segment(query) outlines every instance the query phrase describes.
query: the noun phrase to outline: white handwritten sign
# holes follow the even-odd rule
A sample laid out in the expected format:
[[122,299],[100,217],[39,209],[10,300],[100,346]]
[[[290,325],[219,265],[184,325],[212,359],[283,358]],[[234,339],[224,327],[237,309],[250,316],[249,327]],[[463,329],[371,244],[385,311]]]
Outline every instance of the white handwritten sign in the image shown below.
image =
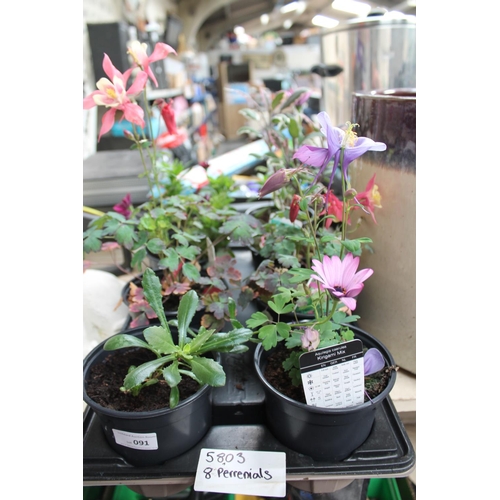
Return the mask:
[[201,449],[194,485],[194,490],[208,492],[232,494],[240,494],[270,497],[284,497],[286,493],[286,454],[282,452],[271,452],[240,450]]

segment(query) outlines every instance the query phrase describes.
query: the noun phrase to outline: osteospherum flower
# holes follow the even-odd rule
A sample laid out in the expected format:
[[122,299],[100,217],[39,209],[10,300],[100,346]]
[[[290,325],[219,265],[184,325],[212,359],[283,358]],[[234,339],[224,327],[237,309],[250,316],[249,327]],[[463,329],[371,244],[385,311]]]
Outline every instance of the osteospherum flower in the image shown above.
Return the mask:
[[313,265],[311,269],[317,273],[310,276],[316,280],[336,298],[339,300],[352,311],[356,308],[356,298],[362,290],[364,286],[363,282],[373,274],[373,270],[368,268],[356,272],[359,264],[359,257],[355,257],[349,252],[342,261],[338,256],[324,256],[322,262],[316,259],[312,259]]

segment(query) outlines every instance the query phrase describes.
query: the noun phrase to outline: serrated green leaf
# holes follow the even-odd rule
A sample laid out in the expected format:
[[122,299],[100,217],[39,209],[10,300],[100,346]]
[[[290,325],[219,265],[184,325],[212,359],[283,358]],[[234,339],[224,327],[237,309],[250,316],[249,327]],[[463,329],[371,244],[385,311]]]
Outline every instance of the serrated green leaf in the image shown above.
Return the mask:
[[161,265],[163,265],[168,269],[173,272],[174,271],[176,271],[179,265],[179,257],[175,250],[172,248],[168,248],[165,252],[165,257],[161,259],[160,260]]
[[263,349],[268,350],[277,345],[278,338],[277,335],[277,330],[276,325],[268,325],[261,328],[258,332],[258,336],[262,341]]
[[151,307],[157,315],[163,328],[170,334],[170,330],[167,322],[163,305],[161,292],[162,288],[160,280],[153,270],[148,267],[143,274],[142,281],[142,285],[144,296]]
[[161,255],[162,253],[166,248],[166,246],[164,242],[159,238],[152,238],[151,240],[147,241],[146,246],[148,250],[152,253],[156,255]]
[[293,268],[295,269],[290,269],[289,272],[294,275],[293,276],[290,280],[289,279],[290,283],[298,283],[309,280],[312,274],[315,272],[309,269],[301,268]]
[[246,325],[250,328],[255,328],[269,321],[269,319],[264,313],[260,312],[256,312],[252,314],[250,318],[246,320]]
[[182,267],[182,271],[185,277],[186,277],[191,281],[197,282],[199,281],[201,276],[199,271],[193,264],[189,263],[185,263]]
[[282,322],[278,322],[276,326],[278,334],[282,337],[284,338],[288,338],[290,334],[291,326],[288,324]]
[[182,257],[188,260],[194,260],[196,257],[200,252],[200,248],[195,246],[180,246],[176,248],[178,254]]
[[139,268],[142,262],[143,262],[147,255],[146,249],[145,248],[141,248],[133,253],[131,261],[131,266],[134,268]]

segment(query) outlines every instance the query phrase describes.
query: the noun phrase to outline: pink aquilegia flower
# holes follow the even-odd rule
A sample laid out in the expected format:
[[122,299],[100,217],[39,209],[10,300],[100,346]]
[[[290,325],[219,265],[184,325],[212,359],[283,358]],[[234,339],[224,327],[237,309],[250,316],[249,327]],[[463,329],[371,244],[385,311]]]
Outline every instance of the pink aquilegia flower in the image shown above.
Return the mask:
[[342,261],[338,256],[323,256],[323,263],[315,259],[312,260],[313,264],[312,269],[318,275],[312,274],[311,278],[316,280],[335,297],[348,307],[352,312],[356,307],[356,302],[355,298],[362,290],[364,286],[363,282],[373,274],[373,270],[369,268],[356,272],[359,264],[359,257],[353,257],[352,253],[348,253]]
[[[325,209],[319,213],[319,216],[326,215],[335,217],[335,222],[341,222],[343,218],[343,202],[337,198],[331,190],[325,195]],[[325,222],[325,228],[329,228],[333,222],[333,218],[327,218]]]
[[303,349],[307,349],[309,351],[315,350],[318,346],[320,342],[320,336],[318,331],[308,326],[305,330],[304,334],[302,334],[301,339]]
[[375,217],[374,212],[374,208],[381,208],[381,197],[379,192],[378,187],[375,183],[375,173],[368,182],[364,191],[359,193],[355,196],[355,200],[363,206],[370,214],[375,224],[377,223]]
[[158,87],[158,83],[150,65],[152,63],[166,58],[170,53],[177,54],[175,50],[170,46],[164,43],[156,43],[153,53],[149,56],[147,54],[147,44],[136,40],[131,43],[127,52],[130,54],[134,62],[134,67],[138,67],[144,71],[151,79],[154,83],[156,87]]
[[325,148],[306,145],[301,146],[292,157],[298,159],[303,163],[315,167],[319,167],[319,171],[314,182],[318,180],[323,173],[330,161],[334,159],[334,164],[327,189],[329,190],[332,184],[336,170],[339,165],[342,150],[344,153],[343,162],[342,166],[344,178],[347,178],[347,170],[350,163],[369,150],[376,151],[384,151],[386,147],[385,143],[377,142],[365,137],[358,137],[352,130],[355,125],[348,122],[348,127],[347,131],[332,126],[330,118],[326,112],[320,112],[318,115],[318,120],[321,126],[321,132],[326,136],[327,142],[327,147]]
[[147,81],[147,74],[141,70],[136,76],[133,84],[126,91],[126,85],[132,71],[132,69],[128,70],[123,74],[115,68],[107,54],[104,54],[103,65],[104,71],[109,78],[101,78],[96,84],[97,89],[84,99],[83,104],[84,109],[91,109],[92,107],[101,105],[110,108],[102,117],[102,123],[98,140],[113,127],[116,111],[122,111],[123,115],[121,119],[125,119],[141,127],[145,127],[144,118],[144,112],[142,108],[131,100],[141,93]]
[[113,210],[118,213],[122,214],[124,217],[128,219],[132,213],[131,210],[132,205],[131,200],[131,195],[127,194],[122,200],[121,202],[113,206]]

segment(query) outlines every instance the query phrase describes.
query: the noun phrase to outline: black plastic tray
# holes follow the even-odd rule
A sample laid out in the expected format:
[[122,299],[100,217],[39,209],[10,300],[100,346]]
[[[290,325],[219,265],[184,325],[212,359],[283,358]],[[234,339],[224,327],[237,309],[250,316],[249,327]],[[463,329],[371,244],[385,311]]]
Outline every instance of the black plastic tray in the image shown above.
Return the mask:
[[84,485],[122,484],[159,484],[162,480],[169,484],[194,482],[200,452],[201,448],[270,451],[286,452],[287,481],[317,480],[351,478],[388,477],[405,477],[412,471],[415,464],[415,452],[402,423],[389,396],[377,409],[373,429],[368,439],[349,458],[337,463],[316,461],[307,456],[297,453],[283,445],[272,435],[265,425],[264,405],[264,394],[259,382],[252,373],[253,365],[248,364],[253,354],[251,350],[242,356],[227,355],[223,361],[227,377],[227,386],[213,390],[213,426],[200,443],[188,452],[161,465],[142,468],[131,466],[108,445],[96,416],[90,408],[86,408],[84,415],[83,454],[83,473]]
[[[251,344],[248,352],[241,354],[222,354],[222,361],[227,377],[226,386],[213,390],[213,426],[199,444],[184,454],[168,461],[161,465],[142,468],[131,466],[109,446],[95,414],[89,407],[84,411],[83,456],[83,473],[84,485],[119,484],[193,484],[201,448],[220,449],[231,449],[286,452],[287,481],[347,479],[352,478],[357,479],[375,477],[407,477],[415,466],[415,451],[390,398],[386,399],[376,410],[374,426],[368,439],[348,458],[340,462],[329,462],[315,461],[311,458],[293,451],[280,443],[266,427],[264,407],[264,391],[254,371],[253,360],[255,344]],[[243,276],[253,267],[250,251],[234,250]],[[252,314],[253,309],[249,306],[239,318],[242,323]]]

